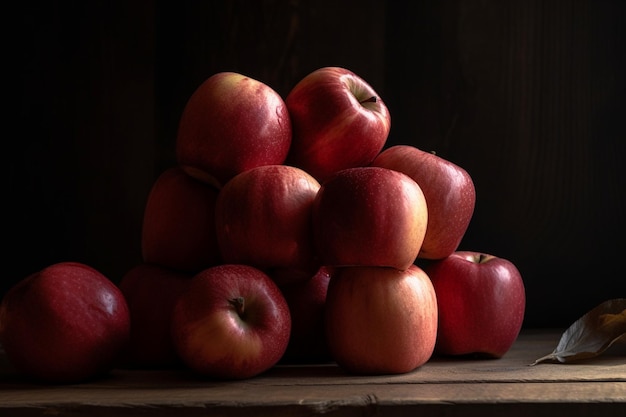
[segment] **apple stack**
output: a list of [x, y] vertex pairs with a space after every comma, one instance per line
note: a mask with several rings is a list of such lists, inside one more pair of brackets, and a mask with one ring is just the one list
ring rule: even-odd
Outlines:
[[473, 181], [465, 170], [444, 158], [409, 145], [385, 147], [392, 120], [384, 101], [365, 80], [345, 68], [324, 67], [310, 73], [294, 86], [285, 99], [268, 85], [236, 72], [214, 73], [192, 93], [181, 115], [176, 143], [177, 165], [163, 172], [154, 183], [146, 204], [141, 242], [143, 263], [128, 271], [120, 282], [132, 323], [129, 340], [122, 352], [125, 366], [152, 367], [183, 365], [200, 374], [221, 379], [238, 379], [256, 376], [282, 361], [303, 362], [334, 361], [347, 372], [358, 374], [395, 374], [413, 371], [428, 361], [435, 352], [452, 355], [481, 354], [499, 358], [511, 347], [522, 325], [525, 301], [520, 273], [510, 261], [481, 253], [457, 251], [473, 214], [476, 196]]

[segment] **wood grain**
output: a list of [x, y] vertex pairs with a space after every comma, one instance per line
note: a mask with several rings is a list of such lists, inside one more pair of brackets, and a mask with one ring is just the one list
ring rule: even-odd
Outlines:
[[195, 416], [204, 414], [237, 416], [252, 413], [256, 415], [402, 415], [419, 412], [430, 416], [438, 413], [494, 415], [501, 413], [546, 415], [550, 412], [567, 412], [574, 416], [591, 415], [602, 411], [623, 412], [626, 408], [626, 353], [623, 348], [611, 350], [602, 357], [576, 365], [547, 364], [527, 366], [537, 357], [553, 349], [560, 336], [557, 332], [525, 331], [504, 358], [498, 360], [434, 358], [422, 367], [408, 374], [389, 376], [357, 376], [346, 374], [334, 364], [300, 366], [280, 364], [265, 374], [243, 381], [218, 381], [199, 378], [183, 370], [155, 371], [115, 370], [109, 377], [89, 383], [69, 386], [45, 386], [30, 384], [20, 380], [5, 362], [0, 370], [0, 415], [24, 416], [39, 415], [121, 415], [136, 416], [147, 412], [160, 416]]

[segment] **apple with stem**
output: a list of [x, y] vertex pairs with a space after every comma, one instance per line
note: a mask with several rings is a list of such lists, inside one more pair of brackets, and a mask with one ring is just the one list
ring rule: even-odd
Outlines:
[[360, 374], [399, 374], [412, 371], [426, 363], [432, 356], [436, 341], [438, 320], [438, 313], [436, 295], [430, 279], [416, 264], [403, 271], [391, 268], [377, 267], [343, 267], [336, 270], [330, 281], [327, 294], [325, 312], [325, 325], [328, 344], [332, 356], [340, 367], [349, 373]]
[[418, 257], [424, 259], [441, 259], [446, 257], [457, 250], [464, 236], [473, 215], [476, 197], [474, 184], [472, 178], [466, 170], [450, 161], [431, 152], [427, 152], [410, 145], [395, 145], [384, 150], [375, 158], [371, 165], [393, 169], [408, 175], [420, 185], [425, 197], [429, 212], [427, 229], [422, 246]]
[[268, 370], [281, 359], [288, 345], [291, 327], [291, 319], [288, 305], [279, 288], [268, 275], [256, 268], [247, 265], [233, 264], [223, 264], [206, 269], [193, 277], [187, 289], [177, 300], [172, 317], [172, 338], [177, 351], [184, 363], [193, 371], [200, 375], [221, 379], [241, 379], [250, 378]]
[[320, 187], [313, 206], [313, 233], [317, 252], [321, 264], [329, 266], [385, 266], [403, 270], [413, 264], [421, 248], [428, 222], [428, 212], [424, 195], [417, 183], [407, 175], [393, 170], [379, 167], [358, 167], [345, 169], [334, 174]]
[[257, 166], [273, 164], [282, 164], [286, 159], [292, 139], [292, 127], [288, 110], [282, 97], [271, 87], [260, 81], [236, 72], [219, 72], [211, 76], [198, 86], [185, 105], [180, 120], [176, 140], [176, 156], [178, 164], [190, 174], [221, 186], [238, 173]]
[[331, 174], [342, 169], [368, 165], [382, 149], [389, 135], [391, 120], [389, 111], [381, 97], [364, 79], [348, 69], [337, 67], [323, 67], [312, 72], [299, 81], [288, 94], [285, 100], [292, 121], [293, 137], [286, 163], [303, 169], [323, 183]]
[[457, 251], [446, 258], [432, 262], [423, 267], [433, 283], [437, 297], [439, 312], [439, 326], [436, 353], [442, 355], [471, 355], [495, 358], [500, 358], [508, 351], [515, 341], [522, 327], [525, 310], [525, 288], [520, 272], [512, 262], [500, 257], [475, 251]]
[[103, 376], [116, 366], [119, 358], [130, 337], [130, 315], [124, 296], [116, 285], [96, 269], [79, 262], [59, 262], [32, 274], [14, 285], [5, 295], [0, 306], [0, 340], [9, 361], [20, 374], [39, 382], [64, 384], [82, 382]]

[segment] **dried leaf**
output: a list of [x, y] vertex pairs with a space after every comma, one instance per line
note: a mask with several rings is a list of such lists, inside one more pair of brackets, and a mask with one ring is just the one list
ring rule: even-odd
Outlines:
[[595, 357], [601, 354], [615, 342], [622, 337], [626, 337], [626, 298], [607, 300], [591, 310], [574, 322], [563, 334], [555, 350], [550, 354], [536, 360], [532, 365], [544, 362], [554, 362], [567, 363]]

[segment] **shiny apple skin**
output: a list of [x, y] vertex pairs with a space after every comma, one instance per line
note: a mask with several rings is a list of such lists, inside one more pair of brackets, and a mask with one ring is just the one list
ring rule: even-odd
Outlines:
[[268, 85], [260, 81], [236, 72], [219, 72], [209, 77], [193, 92], [183, 110], [179, 123], [176, 141], [176, 156], [178, 164], [193, 176], [213, 179], [215, 183], [221, 186], [238, 173], [257, 166], [283, 163], [289, 151], [292, 137], [292, 128], [288, 110], [282, 96]]
[[[291, 326], [291, 319], [288, 305], [278, 286], [262, 271], [247, 265], [224, 264], [206, 269], [193, 277], [187, 290], [179, 298], [174, 309], [172, 320], [172, 337], [178, 353], [185, 364], [193, 371], [200, 375], [220, 379], [246, 379], [263, 373], [276, 364], [283, 356], [289, 341]], [[242, 297], [244, 302], [244, 314], [237, 310], [236, 301]]]
[[469, 173], [461, 167], [439, 156], [432, 152], [428, 152], [409, 145], [396, 145], [382, 151], [374, 160], [371, 165], [393, 169], [406, 174], [416, 181], [420, 186], [424, 194], [429, 211], [429, 220], [423, 244], [418, 257], [424, 259], [442, 259], [457, 250], [468, 228], [474, 212], [476, 197], [475, 186]]
[[436, 342], [438, 315], [436, 295], [430, 280], [423, 270], [414, 265], [403, 272], [392, 268], [372, 267], [347, 267], [337, 269], [330, 281], [327, 294], [325, 323], [328, 342], [331, 354], [340, 367], [349, 373], [374, 375], [383, 374], [398, 374], [410, 372], [423, 365], [431, 358]]
[[382, 149], [387, 140], [390, 131], [391, 119], [387, 106], [371, 85], [358, 75], [351, 71], [340, 67], [322, 67], [310, 73], [294, 86], [285, 99], [293, 125], [293, 139], [286, 163], [303, 169], [322, 182], [332, 174], [342, 169], [368, 165]]
[[280, 268], [315, 270], [317, 266], [316, 256], [314, 252], [311, 220], [313, 204], [320, 186], [317, 180], [302, 169], [285, 165], [268, 165], [254, 168], [239, 174], [230, 180], [222, 189], [217, 199], [215, 217], [218, 243], [224, 263], [232, 263], [247, 264], [265, 270]]
[[431, 279], [436, 292], [439, 309], [439, 331], [436, 349], [437, 355], [450, 355], [454, 356], [469, 355], [497, 358], [504, 356], [515, 342], [523, 324], [526, 298], [523, 280], [517, 267], [509, 260], [489, 254], [473, 251], [457, 251], [448, 257], [423, 267]]
[[0, 341], [10, 362], [21, 375], [39, 382], [61, 384], [78, 383], [102, 377], [114, 368], [130, 336], [130, 315], [124, 296], [116, 285], [96, 269], [79, 262], [61, 262], [49, 266], [27, 277], [19, 282], [6, 293], [0, 306]]
[[408, 268], [416, 259], [423, 241], [428, 221], [428, 212], [424, 196], [418, 184], [405, 174], [396, 171], [378, 167], [358, 167], [343, 170], [330, 177], [321, 187], [316, 197], [313, 209], [313, 231], [316, 249], [321, 264], [331, 266], [385, 266], [403, 270]]

